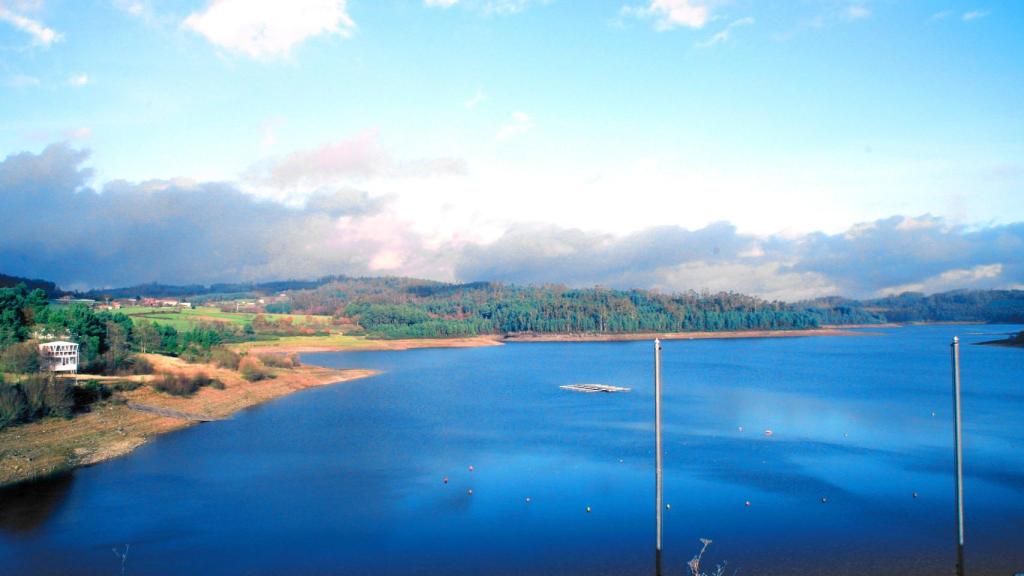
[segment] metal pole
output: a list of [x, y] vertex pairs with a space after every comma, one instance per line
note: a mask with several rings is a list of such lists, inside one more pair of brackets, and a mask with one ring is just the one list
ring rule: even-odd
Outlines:
[[961, 391], [959, 357], [959, 342], [958, 337], [954, 337], [952, 343], [953, 392], [954, 400], [954, 426], [955, 430], [954, 441], [954, 463], [956, 483], [956, 492], [955, 497], [957, 529], [957, 563], [956, 570], [957, 576], [964, 576], [964, 521], [963, 498], [962, 446], [961, 409]]
[[662, 572], [662, 493], [663, 489], [662, 474], [662, 445], [661, 422], [661, 394], [662, 390], [661, 375], [661, 348], [660, 339], [655, 339], [655, 419], [656, 451], [656, 517], [657, 521], [656, 542], [656, 576], [661, 576]]

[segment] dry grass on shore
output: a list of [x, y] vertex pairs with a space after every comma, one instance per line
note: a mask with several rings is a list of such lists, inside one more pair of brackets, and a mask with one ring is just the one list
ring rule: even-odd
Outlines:
[[[289, 369], [273, 369], [276, 378], [249, 383], [238, 372], [206, 364], [189, 364], [179, 359], [145, 354], [158, 372], [192, 376], [204, 373], [224, 384], [223, 390], [205, 386], [189, 397], [175, 396], [160, 392], [147, 385], [130, 391], [119, 392], [109, 399], [93, 406], [91, 411], [68, 419], [52, 418], [0, 430], [0, 486], [48, 476], [127, 454], [154, 436], [195, 424], [196, 422], [130, 409], [128, 403], [169, 410], [175, 412], [202, 415], [211, 419], [225, 418], [242, 409], [300, 390], [375, 375], [373, 370], [339, 370], [310, 366], [301, 366]], [[151, 377], [131, 377], [146, 383]]]

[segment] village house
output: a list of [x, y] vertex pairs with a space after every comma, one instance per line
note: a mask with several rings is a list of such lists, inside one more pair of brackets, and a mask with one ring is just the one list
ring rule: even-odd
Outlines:
[[64, 372], [73, 374], [77, 373], [79, 358], [79, 344], [67, 341], [54, 341], [40, 344], [39, 347], [41, 359], [42, 369], [53, 372]]

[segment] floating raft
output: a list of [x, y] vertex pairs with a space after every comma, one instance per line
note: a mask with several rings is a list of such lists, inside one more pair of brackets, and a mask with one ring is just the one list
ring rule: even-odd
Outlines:
[[561, 389], [589, 393], [594, 393], [601, 392], [605, 393], [622, 392], [626, 392], [630, 391], [630, 388], [599, 384], [571, 384], [559, 386]]

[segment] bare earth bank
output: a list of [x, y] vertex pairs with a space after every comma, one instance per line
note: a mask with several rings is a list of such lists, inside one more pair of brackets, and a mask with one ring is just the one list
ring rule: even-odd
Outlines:
[[[221, 419], [248, 407], [304, 389], [371, 376], [378, 372], [370, 370], [340, 370], [311, 366], [276, 371], [277, 378], [256, 382], [245, 381], [237, 372], [208, 365], [187, 364], [180, 359], [154, 355], [146, 355], [157, 370], [187, 373], [204, 372], [223, 383], [223, 391], [206, 386], [190, 397], [178, 397], [155, 391], [147, 385], [117, 395], [115, 401], [106, 401], [94, 406], [92, 411], [69, 419], [52, 418], [0, 430], [0, 487], [57, 474], [124, 455], [145, 443], [151, 437], [196, 424], [193, 420], [170, 417], [129, 408], [129, 404], [200, 416], [210, 419]], [[131, 377], [144, 381], [152, 377]]]

